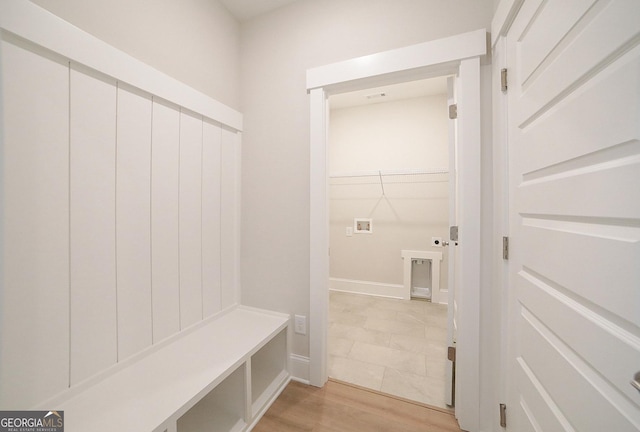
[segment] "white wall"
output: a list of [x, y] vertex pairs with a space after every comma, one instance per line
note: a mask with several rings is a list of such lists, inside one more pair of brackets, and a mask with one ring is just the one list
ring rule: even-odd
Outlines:
[[239, 109], [239, 23], [217, 0], [109, 0], [31, 0], [67, 21], [136, 58], [223, 103], [235, 109]]
[[[330, 276], [336, 278], [399, 285], [403, 285], [403, 261], [400, 255], [401, 249], [443, 252], [442, 247], [431, 247], [431, 236], [439, 236], [446, 239], [448, 232], [448, 174], [442, 174], [408, 176], [387, 176], [383, 177], [384, 195], [378, 177], [354, 178], [335, 178], [330, 180]], [[414, 98], [331, 110], [329, 138], [329, 169], [331, 173], [418, 169], [430, 170], [448, 167], [448, 136], [447, 95]], [[346, 235], [346, 226], [353, 227], [353, 217], [373, 218], [374, 233]], [[441, 288], [446, 289], [446, 259], [440, 264], [443, 272]]]
[[448, 132], [447, 95], [443, 94], [426, 97], [422, 97], [336, 109], [332, 109], [330, 114], [329, 147], [329, 167], [331, 172], [362, 171], [384, 169], [391, 170], [404, 169], [446, 168], [448, 164]]
[[[242, 303], [290, 313], [309, 315], [309, 97], [306, 92], [306, 70], [312, 67], [474, 30], [489, 27], [493, 8], [492, 0], [466, 0], [447, 2], [432, 0], [372, 0], [365, 2], [354, 0], [299, 1], [241, 25], [241, 67], [242, 109], [245, 121], [243, 136], [242, 265]], [[293, 342], [293, 353], [308, 356], [308, 336], [295, 335]]]

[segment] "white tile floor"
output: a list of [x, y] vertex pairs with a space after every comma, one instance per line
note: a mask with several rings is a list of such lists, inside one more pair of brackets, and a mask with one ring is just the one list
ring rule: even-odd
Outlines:
[[347, 382], [431, 405], [446, 408], [445, 397], [446, 337], [447, 306], [418, 300], [405, 301], [337, 292], [330, 292], [329, 335], [329, 376]]

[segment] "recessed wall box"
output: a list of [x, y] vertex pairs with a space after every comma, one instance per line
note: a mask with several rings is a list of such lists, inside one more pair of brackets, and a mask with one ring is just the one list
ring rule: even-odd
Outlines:
[[372, 229], [373, 225], [372, 223], [372, 219], [368, 218], [355, 218], [354, 221], [354, 233], [372, 233]]

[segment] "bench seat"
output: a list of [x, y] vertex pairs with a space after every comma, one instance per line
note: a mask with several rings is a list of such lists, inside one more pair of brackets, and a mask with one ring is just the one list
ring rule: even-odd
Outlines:
[[[204, 322], [195, 329], [135, 361], [63, 402], [54, 409], [64, 410], [66, 430], [70, 432], [129, 432], [160, 432], [177, 430], [177, 420], [231, 374], [244, 365], [246, 378], [241, 380], [246, 389], [237, 389], [244, 395], [245, 407], [239, 407], [245, 414], [231, 430], [246, 430], [266, 408], [255, 403], [258, 398], [262, 405], [270, 404], [284, 387], [290, 378], [287, 365], [288, 354], [287, 331], [289, 319], [288, 315], [240, 306], [212, 320]], [[271, 364], [266, 368], [273, 371], [269, 377], [259, 377], [260, 381], [270, 381], [261, 391], [266, 394], [251, 396], [251, 357], [275, 337], [281, 338], [278, 350], [284, 352], [271, 355], [268, 361], [277, 363], [275, 370]]]

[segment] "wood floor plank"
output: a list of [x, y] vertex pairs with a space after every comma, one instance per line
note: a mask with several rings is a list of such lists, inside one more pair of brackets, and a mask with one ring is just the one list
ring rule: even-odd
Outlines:
[[300, 431], [323, 432], [360, 432], [364, 431], [383, 432], [391, 431], [398, 432], [457, 432], [461, 431], [452, 413], [447, 410], [429, 407], [425, 405], [404, 400], [344, 383], [331, 380], [321, 389], [295, 382], [291, 382], [254, 428], [253, 432], [289, 432]]

